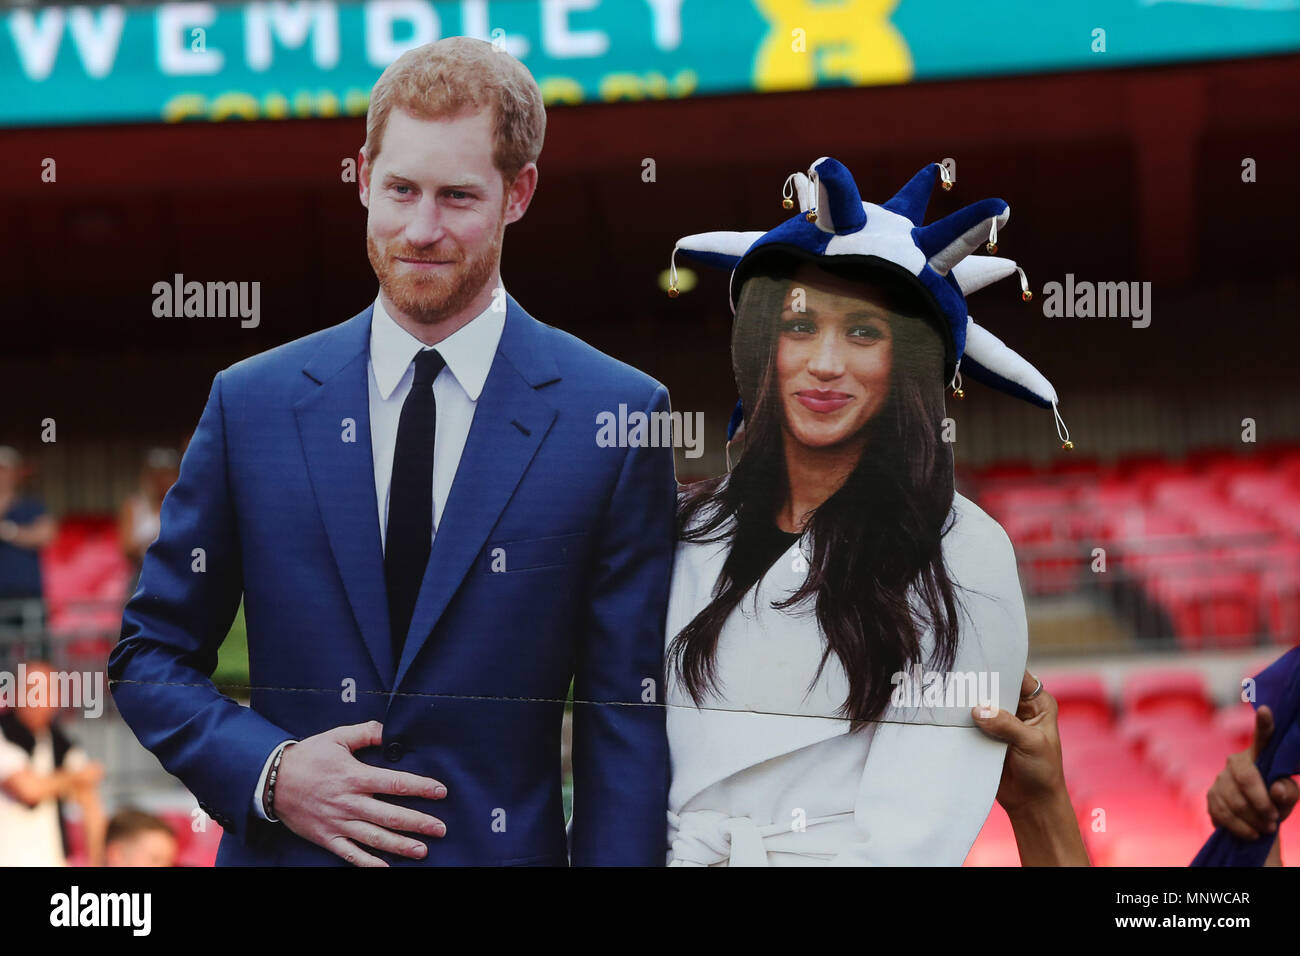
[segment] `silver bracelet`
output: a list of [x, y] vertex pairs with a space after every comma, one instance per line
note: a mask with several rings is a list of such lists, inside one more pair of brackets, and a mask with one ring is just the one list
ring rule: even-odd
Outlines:
[[274, 814], [274, 802], [275, 788], [279, 767], [284, 753], [293, 742], [286, 742], [280, 746], [274, 758], [268, 775], [266, 796], [264, 802], [264, 808], [268, 821], [274, 823], [281, 822]]

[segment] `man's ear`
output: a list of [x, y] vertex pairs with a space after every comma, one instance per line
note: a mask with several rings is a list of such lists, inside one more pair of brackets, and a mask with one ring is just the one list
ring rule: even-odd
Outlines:
[[535, 163], [527, 163], [506, 187], [506, 206], [504, 214], [504, 222], [508, 224], [517, 221], [522, 218], [528, 207], [535, 192], [538, 179], [538, 171]]
[[370, 167], [363, 148], [358, 153], [357, 161], [359, 197], [362, 205], [368, 209], [369, 201], [370, 177]]

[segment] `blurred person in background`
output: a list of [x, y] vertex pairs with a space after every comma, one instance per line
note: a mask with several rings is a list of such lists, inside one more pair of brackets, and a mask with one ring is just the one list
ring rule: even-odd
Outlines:
[[122, 502], [118, 518], [118, 532], [120, 545], [131, 566], [131, 575], [126, 593], [128, 597], [135, 591], [144, 554], [159, 534], [161, 507], [164, 496], [177, 479], [179, 471], [179, 456], [173, 449], [153, 448], [147, 453], [137, 489]]
[[22, 474], [22, 458], [15, 448], [0, 445], [0, 630], [42, 628], [44, 617], [40, 550], [52, 543], [57, 531], [57, 525], [38, 498], [19, 496]]
[[[83, 833], [91, 866], [101, 864], [106, 819], [98, 792], [104, 769], [71, 740], [58, 724], [58, 702], [47, 700], [39, 707], [24, 703], [0, 713], [0, 866], [66, 866], [67, 843], [63, 817], [63, 803], [70, 800], [80, 809]], [[26, 662], [28, 684], [38, 672], [48, 682], [54, 669], [45, 661]], [[25, 688], [18, 688], [19, 701], [25, 701]]]
[[126, 808], [116, 812], [108, 822], [104, 853], [105, 865], [111, 867], [172, 867], [176, 865], [179, 848], [178, 840], [168, 824], [158, 817], [134, 808]]

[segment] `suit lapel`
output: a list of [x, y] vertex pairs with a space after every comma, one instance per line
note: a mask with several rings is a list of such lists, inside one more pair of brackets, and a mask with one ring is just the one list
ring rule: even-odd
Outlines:
[[[393, 673], [393, 668], [381, 540], [379, 533], [370, 428], [368, 373], [369, 335], [373, 307], [328, 333], [324, 344], [303, 369], [305, 374], [319, 384], [295, 405], [298, 428], [312, 485], [334, 559], [357, 624], [379, 676], [386, 683]], [[347, 433], [349, 419], [353, 433]]]
[[556, 416], [556, 410], [534, 388], [561, 377], [546, 345], [542, 326], [524, 312], [510, 297], [501, 342], [476, 407], [470, 429], [436, 533], [393, 688], [397, 689], [466, 575], [499, 518]]

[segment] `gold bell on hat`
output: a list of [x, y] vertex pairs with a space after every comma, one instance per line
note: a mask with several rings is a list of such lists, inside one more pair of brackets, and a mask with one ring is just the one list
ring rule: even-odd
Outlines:
[[1031, 290], [1026, 290], [1022, 292], [1022, 301], [1028, 302], [1032, 300], [1033, 294]]
[[953, 183], [949, 180], [946, 179], [942, 181], [941, 186], [944, 191], [950, 191], [953, 187]]
[[788, 210], [793, 208], [794, 204], [793, 200], [787, 197], [783, 199], [782, 204], [783, 208]]
[[667, 291], [667, 295], [671, 298], [676, 298], [679, 294], [678, 289], [676, 285], [671, 285]]
[[997, 254], [997, 247], [996, 242], [990, 241], [986, 243], [986, 249], [989, 254]]
[[1074, 448], [1073, 441], [1067, 440], [1063, 443], [1062, 448], [1064, 450], [1071, 450]]
[[959, 400], [964, 399], [964, 389], [959, 387], [954, 390], [953, 394], [955, 398]]
[[806, 220], [810, 223], [815, 223], [817, 220], [817, 215], [815, 211], [810, 211], [805, 216]]

